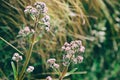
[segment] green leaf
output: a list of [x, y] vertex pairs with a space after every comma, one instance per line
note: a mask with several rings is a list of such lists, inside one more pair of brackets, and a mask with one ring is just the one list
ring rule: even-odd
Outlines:
[[64, 77], [68, 76], [74, 73], [78, 68], [75, 68], [73, 69], [69, 72], [66, 73]]
[[17, 80], [17, 73], [14, 62], [11, 62], [12, 67], [14, 75], [14, 79]]

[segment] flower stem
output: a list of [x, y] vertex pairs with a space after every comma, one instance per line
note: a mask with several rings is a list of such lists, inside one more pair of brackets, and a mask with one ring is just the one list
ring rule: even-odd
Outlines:
[[62, 72], [59, 78], [59, 80], [62, 80], [67, 72], [68, 68], [68, 66], [65, 66], [65, 67]]
[[28, 52], [26, 56], [26, 59], [21, 72], [19, 78], [19, 80], [21, 80], [23, 76], [29, 62], [32, 52], [32, 51], [34, 44], [35, 39], [35, 35], [33, 35], [33, 40], [31, 44]]
[[18, 80], [18, 70], [19, 72], [18, 67], [18, 62], [17, 61], [16, 65], [17, 63], [16, 68], [17, 75], [16, 73], [17, 79]]

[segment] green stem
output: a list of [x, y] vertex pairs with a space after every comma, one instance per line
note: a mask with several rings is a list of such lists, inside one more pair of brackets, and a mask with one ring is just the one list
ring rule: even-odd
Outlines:
[[26, 60], [23, 66], [22, 70], [20, 74], [19, 80], [22, 80], [22, 78], [26, 69], [30, 59], [32, 52], [32, 51], [34, 44], [34, 39], [32, 43], [33, 44], [31, 44], [28, 52], [26, 58]]
[[17, 66], [16, 70], [17, 74], [16, 72], [17, 80], [18, 80], [18, 62], [17, 61], [16, 65], [17, 63], [16, 68]]
[[67, 72], [68, 68], [68, 66], [65, 66], [65, 67], [62, 72], [60, 78], [59, 76], [59, 80], [62, 80]]
[[[24, 75], [25, 71], [30, 60], [30, 58], [32, 54], [33, 47], [36, 42], [36, 34], [35, 32], [33, 36], [32, 39], [31, 37], [32, 42], [29, 49], [27, 54], [26, 55], [26, 59], [23, 66], [22, 70], [19, 77], [19, 80], [23, 80], [25, 76]], [[36, 33], [37, 29], [38, 23], [38, 19], [36, 18], [34, 25], [34, 29]]]
[[62, 72], [59, 78], [59, 80], [63, 80], [64, 77], [67, 72], [69, 66], [71, 62], [71, 58], [74, 56], [72, 54], [71, 57], [70, 57], [68, 65], [66, 66], [65, 67]]

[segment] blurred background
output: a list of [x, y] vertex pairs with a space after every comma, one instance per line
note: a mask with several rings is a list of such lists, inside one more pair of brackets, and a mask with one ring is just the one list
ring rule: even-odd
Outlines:
[[[23, 45], [19, 46], [20, 40], [16, 37], [19, 31], [22, 27], [22, 25], [27, 25], [31, 23], [32, 21], [29, 17], [24, 15], [24, 10], [26, 6], [34, 4], [36, 1], [40, 1], [45, 2], [48, 8], [48, 14], [50, 15], [51, 21], [51, 32], [44, 33], [41, 35], [42, 37], [40, 41], [35, 45], [31, 59], [29, 65], [33, 65], [35, 68], [34, 72], [28, 75], [25, 79], [26, 80], [39, 80], [44, 79], [49, 75], [53, 77], [53, 78], [57, 78], [56, 74], [51, 74], [53, 73], [52, 69], [47, 66], [46, 60], [50, 58], [56, 58], [58, 63], [60, 63], [62, 58], [63, 53], [61, 52], [61, 48], [63, 44], [67, 41], [67, 42], [71, 42], [73, 40], [82, 40], [83, 43], [86, 49], [84, 55], [84, 59], [83, 63], [75, 65], [71, 65], [68, 70], [70, 70], [74, 68], [78, 68], [77, 73], [67, 77], [66, 79], [71, 80], [120, 80], [120, 0], [0, 0], [0, 36], [2, 37], [13, 45], [20, 50], [23, 51], [25, 47]], [[17, 51], [11, 47], [3, 41], [0, 38], [0, 80], [13, 80], [13, 73], [11, 65], [11, 61], [12, 55]], [[83, 73], [86, 72], [88, 73]]]

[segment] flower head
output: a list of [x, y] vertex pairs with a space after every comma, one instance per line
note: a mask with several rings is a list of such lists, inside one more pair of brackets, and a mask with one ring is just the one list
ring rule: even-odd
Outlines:
[[13, 58], [12, 56], [12, 60], [13, 60], [17, 62], [21, 61], [22, 59], [22, 55], [21, 57], [18, 53], [14, 53]]
[[77, 40], [73, 41], [69, 42], [71, 43], [65, 42], [66, 43], [62, 46], [62, 50], [66, 52], [66, 54], [64, 54], [63, 59], [63, 64], [66, 65], [70, 63], [70, 61], [74, 61], [72, 62], [76, 64], [78, 63], [81, 63], [83, 60], [83, 56], [82, 58], [81, 53], [85, 51], [85, 48], [82, 44], [81, 40]]
[[48, 59], [47, 62], [48, 64], [53, 65], [55, 63], [56, 59], [52, 58], [50, 59]]
[[80, 63], [83, 61], [83, 57], [81, 56], [77, 56], [77, 62]]
[[52, 80], [51, 76], [49, 76], [45, 79], [48, 80]]
[[34, 68], [33, 66], [29, 66], [26, 71], [29, 73], [33, 72]]
[[59, 64], [54, 63], [54, 65], [52, 65], [56, 68], [59, 68]]
[[40, 13], [44, 13], [42, 14], [47, 13], [47, 9], [48, 10], [45, 3], [43, 2], [36, 2], [34, 5], [39, 12], [40, 10]]
[[26, 36], [32, 33], [32, 35], [35, 31], [34, 30], [29, 28], [29, 26], [27, 26], [25, 27], [19, 31], [18, 35], [21, 36], [25, 37]]

